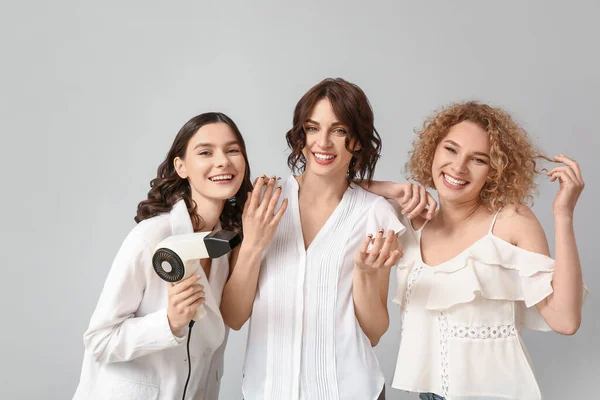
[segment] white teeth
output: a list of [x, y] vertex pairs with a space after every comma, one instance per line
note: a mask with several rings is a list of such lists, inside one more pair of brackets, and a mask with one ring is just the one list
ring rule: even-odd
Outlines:
[[336, 157], [332, 155], [328, 155], [317, 153], [313, 153], [317, 159], [318, 158], [320, 160], [329, 160], [334, 158]]
[[458, 180], [451, 177], [446, 174], [443, 174], [445, 180], [449, 183], [456, 186], [462, 186], [466, 184], [468, 182], [464, 181]]
[[233, 178], [233, 175], [228, 174], [230, 175], [220, 175], [209, 178], [211, 181], [215, 181], [230, 180]]

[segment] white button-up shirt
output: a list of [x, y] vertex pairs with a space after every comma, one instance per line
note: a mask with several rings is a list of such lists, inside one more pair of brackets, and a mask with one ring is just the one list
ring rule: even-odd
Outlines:
[[298, 203], [298, 182], [291, 175], [283, 185], [281, 199], [288, 198], [289, 204], [272, 241], [264, 252], [250, 324], [243, 380], [244, 400], [293, 400], [300, 399], [321, 400], [376, 399], [384, 387], [384, 378], [369, 340], [360, 327], [354, 311], [352, 292], [354, 257], [368, 233], [376, 234], [380, 228], [402, 232], [406, 229], [398, 219], [395, 211], [389, 202], [353, 184], [346, 190], [341, 201], [305, 252]]
[[[187, 334], [183, 337], [174, 336], [171, 332], [167, 318], [168, 284], [159, 278], [152, 267], [152, 256], [157, 244], [171, 235], [193, 233], [192, 223], [185, 203], [181, 199], [170, 212], [143, 221], [134, 227], [123, 243], [113, 263], [88, 328], [84, 335], [85, 352], [79, 385], [73, 400], [169, 400], [181, 398], [188, 373], [188, 366], [186, 346]], [[222, 291], [229, 272], [228, 254], [212, 261], [209, 285], [202, 268], [198, 268], [206, 296], [205, 307], [208, 314], [194, 325], [190, 339], [191, 375], [187, 390], [186, 399], [201, 400], [217, 400], [223, 367], [223, 354], [228, 331], [223, 322], [219, 309]]]

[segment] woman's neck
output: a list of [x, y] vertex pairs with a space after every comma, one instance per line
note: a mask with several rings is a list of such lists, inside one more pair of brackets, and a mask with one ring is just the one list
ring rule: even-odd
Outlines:
[[306, 172], [296, 178], [300, 187], [299, 196], [302, 198], [309, 199], [316, 202], [340, 202], [349, 184], [348, 180], [344, 177], [336, 177], [311, 174]]
[[463, 227], [465, 224], [469, 224], [475, 216], [479, 215], [481, 212], [488, 213], [486, 209], [482, 205], [480, 199], [475, 199], [471, 201], [461, 202], [460, 203], [447, 201], [440, 199], [440, 206], [435, 218], [438, 224], [450, 231]]
[[195, 202], [197, 206], [196, 208], [196, 212], [200, 217], [203, 222], [203, 226], [200, 227], [200, 232], [205, 232], [212, 231], [217, 224], [223, 211], [225, 200], [209, 199], [196, 193], [192, 193], [192, 198]]

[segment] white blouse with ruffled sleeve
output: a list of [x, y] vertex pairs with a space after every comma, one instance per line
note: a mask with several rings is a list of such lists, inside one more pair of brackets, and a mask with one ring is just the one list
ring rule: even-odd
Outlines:
[[447, 399], [457, 399], [489, 397], [512, 399], [542, 399], [526, 349], [520, 335], [520, 328], [544, 331], [551, 330], [534, 306], [553, 292], [552, 283], [555, 262], [552, 258], [519, 248], [493, 235], [492, 230], [497, 213], [487, 234], [455, 257], [434, 267], [425, 264], [420, 252], [421, 229], [416, 230], [406, 221], [407, 230], [401, 239], [404, 247], [404, 255], [397, 267], [398, 289], [393, 301], [402, 307], [402, 330], [400, 347], [392, 387], [413, 392], [432, 392], [443, 396]]

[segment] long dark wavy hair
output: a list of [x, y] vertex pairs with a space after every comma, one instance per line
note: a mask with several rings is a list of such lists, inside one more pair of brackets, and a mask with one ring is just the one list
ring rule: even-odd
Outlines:
[[137, 214], [134, 219], [138, 223], [144, 220], [170, 211], [176, 202], [182, 198], [185, 202], [195, 231], [203, 230], [205, 223], [197, 212], [197, 205], [191, 196], [191, 189], [187, 179], [182, 179], [177, 173], [174, 166], [174, 160], [178, 157], [184, 160], [188, 143], [198, 130], [205, 125], [216, 123], [225, 123], [230, 127], [239, 143], [246, 165], [242, 184], [234, 197], [226, 201], [220, 219], [221, 224], [223, 229], [232, 230], [242, 232], [242, 214], [247, 195], [253, 188], [250, 178], [250, 169], [244, 140], [236, 124], [225, 114], [217, 112], [207, 112], [194, 117], [187, 122], [179, 131], [165, 159], [159, 166], [157, 170], [157, 177], [150, 182], [150, 190], [146, 199], [140, 202], [137, 207]]
[[[341, 78], [327, 78], [310, 89], [297, 103], [293, 117], [293, 127], [286, 134], [286, 140], [291, 152], [288, 158], [288, 166], [295, 172], [301, 173], [305, 170], [306, 160], [302, 152], [306, 144], [306, 134], [304, 130], [304, 125], [319, 100], [326, 98], [330, 101], [335, 114], [349, 129], [345, 144], [346, 149], [353, 155], [346, 178], [350, 181], [356, 178], [365, 179], [370, 183], [373, 177], [376, 165], [381, 153], [381, 139], [374, 125], [374, 114], [368, 98], [360, 87]], [[355, 150], [350, 147], [353, 141], [360, 143], [360, 149]]]

